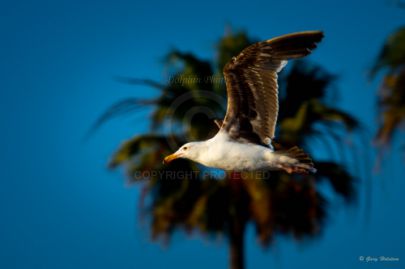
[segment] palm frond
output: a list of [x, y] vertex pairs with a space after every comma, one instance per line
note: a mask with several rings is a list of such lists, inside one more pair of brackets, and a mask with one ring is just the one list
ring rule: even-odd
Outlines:
[[86, 139], [88, 138], [104, 124], [108, 121], [114, 118], [127, 115], [137, 111], [145, 106], [155, 105], [157, 100], [153, 99], [128, 98], [118, 102], [111, 106], [97, 119], [89, 130], [86, 135]]

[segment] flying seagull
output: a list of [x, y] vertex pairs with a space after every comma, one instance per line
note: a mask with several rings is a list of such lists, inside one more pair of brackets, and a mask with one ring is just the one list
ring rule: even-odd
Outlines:
[[270, 143], [274, 137], [278, 113], [278, 88], [277, 75], [287, 63], [287, 60], [300, 58], [309, 54], [323, 38], [323, 33], [319, 31], [305, 31], [285, 35], [261, 42], [256, 43], [244, 49], [237, 57], [233, 57], [226, 65], [223, 70], [227, 89], [227, 111], [223, 121], [215, 121], [220, 128], [217, 134], [212, 138], [205, 141], [187, 143], [179, 148], [176, 152], [164, 158], [164, 163], [168, 163], [178, 158], [186, 158], [210, 167], [233, 171], [276, 170], [284, 170], [289, 173], [300, 173], [317, 172], [310, 158], [301, 148], [295, 147], [288, 150], [275, 151]]

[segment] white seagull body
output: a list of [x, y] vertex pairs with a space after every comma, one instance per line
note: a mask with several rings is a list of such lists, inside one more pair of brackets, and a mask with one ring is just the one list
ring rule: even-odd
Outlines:
[[290, 173], [301, 173], [316, 172], [311, 159], [302, 149], [295, 147], [285, 151], [274, 151], [270, 143], [274, 137], [278, 111], [278, 91], [277, 74], [287, 64], [287, 60], [299, 58], [306, 56], [316, 47], [316, 43], [324, 37], [321, 31], [307, 31], [282, 36], [254, 44], [243, 50], [238, 56], [233, 58], [224, 68], [224, 75], [227, 87], [228, 101], [226, 116], [223, 121], [217, 123], [220, 128], [219, 132], [212, 138], [205, 141], [188, 143], [179, 148], [179, 150], [165, 158], [163, 162], [168, 163], [177, 158], [186, 158], [210, 167], [233, 171], [276, 170], [284, 170]]
[[232, 139], [224, 132], [219, 132], [215, 137], [203, 142], [206, 149], [194, 160], [206, 166], [218, 168], [226, 170], [239, 171], [259, 170], [268, 169], [283, 169], [283, 168], [287, 162], [289, 166], [298, 164], [298, 161], [283, 154], [276, 153], [270, 148], [255, 144], [236, 142]]

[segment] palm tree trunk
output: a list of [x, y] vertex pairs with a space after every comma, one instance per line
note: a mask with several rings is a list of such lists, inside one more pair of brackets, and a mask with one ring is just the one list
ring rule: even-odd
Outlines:
[[230, 233], [230, 269], [244, 269], [245, 267], [244, 250], [244, 225], [243, 223], [239, 221], [235, 221], [230, 228], [231, 228]]
[[246, 206], [244, 198], [244, 191], [243, 187], [244, 183], [240, 173], [235, 172], [230, 174], [231, 182], [231, 193], [233, 200], [234, 198], [233, 204], [234, 208], [233, 209], [231, 220], [229, 224], [229, 233], [230, 255], [230, 269], [245, 269], [244, 248], [244, 238], [246, 219]]

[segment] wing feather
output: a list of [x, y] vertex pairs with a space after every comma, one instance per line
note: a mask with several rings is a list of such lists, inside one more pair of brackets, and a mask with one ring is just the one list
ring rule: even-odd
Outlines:
[[278, 113], [278, 89], [277, 74], [286, 64], [288, 59], [294, 59], [303, 57], [309, 54], [312, 50], [316, 48], [316, 44], [324, 37], [322, 31], [306, 31], [285, 35], [251, 45], [242, 51], [238, 56], [233, 58], [224, 68], [224, 75], [227, 88], [228, 102], [226, 115], [220, 130], [227, 132], [234, 139], [240, 139], [259, 144], [269, 145], [270, 140], [274, 137]]

